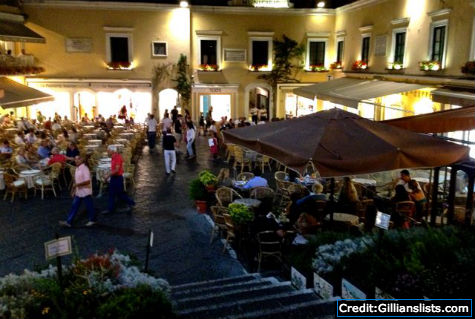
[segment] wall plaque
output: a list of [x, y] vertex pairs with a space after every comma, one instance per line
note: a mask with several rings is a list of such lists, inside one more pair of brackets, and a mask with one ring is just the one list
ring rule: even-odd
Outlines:
[[246, 60], [246, 50], [244, 49], [231, 49], [225, 48], [224, 51], [224, 60], [227, 62], [245, 62]]
[[386, 50], [387, 36], [385, 35], [379, 35], [381, 36], [377, 36], [376, 35], [374, 44], [375, 46], [374, 51], [374, 55], [377, 56], [386, 56]]
[[67, 38], [65, 41], [66, 52], [73, 53], [84, 53], [91, 52], [92, 48], [92, 39], [90, 38]]

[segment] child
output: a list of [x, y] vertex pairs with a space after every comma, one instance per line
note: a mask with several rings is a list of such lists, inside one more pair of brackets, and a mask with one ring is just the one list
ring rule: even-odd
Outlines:
[[210, 152], [212, 156], [212, 159], [215, 160], [217, 159], [218, 151], [218, 146], [217, 133], [215, 132], [211, 132], [210, 137], [208, 141], [209, 142]]
[[416, 218], [417, 220], [421, 220], [423, 215], [424, 209], [425, 206], [427, 201], [423, 192], [420, 188], [416, 180], [410, 180], [408, 184], [409, 188], [413, 191], [409, 194], [411, 200], [415, 202], [416, 210]]
[[201, 135], [205, 136], [206, 132], [205, 127], [205, 122], [203, 114], [203, 112], [200, 113], [199, 124], [199, 128], [200, 126], [199, 130], [198, 135]]

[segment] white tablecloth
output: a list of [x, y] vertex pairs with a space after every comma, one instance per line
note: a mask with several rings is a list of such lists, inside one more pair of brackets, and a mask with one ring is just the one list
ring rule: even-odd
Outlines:
[[359, 184], [371, 186], [376, 186], [377, 183], [376, 180], [372, 179], [357, 178], [353, 178], [352, 181]]
[[97, 134], [95, 133], [86, 133], [88, 134], [83, 134], [83, 138], [85, 139], [92, 140], [90, 139], [95, 139], [97, 138]]
[[118, 152], [121, 152], [123, 150], [124, 146], [123, 144], [113, 144], [109, 145], [112, 146], [116, 147]]
[[93, 144], [87, 144], [85, 147], [86, 151], [87, 150], [93, 151], [99, 148], [100, 146], [101, 145]]
[[133, 138], [134, 134], [135, 133], [121, 133], [117, 136], [120, 136], [122, 138], [127, 139], [129, 140]]
[[249, 207], [258, 207], [261, 203], [261, 201], [256, 199], [248, 198], [239, 198], [235, 200], [234, 199], [233, 203], [237, 203], [245, 205]]
[[92, 139], [88, 140], [88, 143], [91, 144], [101, 145], [102, 144], [102, 140], [96, 139]]
[[412, 179], [418, 181], [416, 182], [427, 183], [431, 182], [429, 180], [429, 178], [419, 177], [412, 177]]
[[36, 185], [34, 185], [35, 178], [41, 175], [41, 171], [39, 170], [24, 170], [19, 173], [19, 178], [23, 179], [26, 183], [28, 188], [32, 188]]
[[96, 178], [98, 181], [101, 180], [103, 181], [105, 176], [109, 173], [111, 168], [111, 164], [109, 163], [100, 163], [96, 168]]

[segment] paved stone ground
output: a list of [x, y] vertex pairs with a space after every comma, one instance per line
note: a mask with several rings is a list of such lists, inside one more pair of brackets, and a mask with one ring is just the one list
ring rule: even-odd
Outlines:
[[[149, 268], [155, 275], [166, 279], [172, 284], [178, 284], [194, 281], [208, 280], [243, 274], [245, 271], [241, 264], [227, 253], [221, 254], [222, 244], [219, 239], [209, 244], [211, 226], [204, 215], [199, 215], [188, 197], [188, 183], [201, 169], [208, 168], [215, 172], [219, 171], [220, 165], [210, 161], [206, 138], [200, 137], [197, 142], [198, 156], [196, 161], [188, 162], [182, 159], [177, 166], [177, 175], [165, 176], [162, 152], [148, 153], [148, 147], [144, 148], [142, 156], [138, 163], [135, 189], [130, 192], [137, 204], [132, 213], [118, 213], [98, 216], [99, 225], [89, 228], [83, 227], [87, 220], [85, 211], [79, 213], [71, 230], [58, 227], [58, 220], [64, 220], [71, 204], [71, 199], [65, 190], [57, 200], [50, 195], [42, 201], [40, 197], [16, 200], [13, 204], [0, 200], [0, 276], [13, 272], [19, 274], [23, 269], [46, 265], [43, 243], [54, 238], [56, 231], [60, 236], [71, 235], [81, 257], [85, 257], [97, 251], [105, 251], [112, 247], [137, 256], [140, 261], [145, 261], [145, 250], [149, 228], [155, 233], [154, 245], [151, 252]], [[107, 192], [104, 197], [94, 200], [96, 210], [100, 212], [107, 207]]]

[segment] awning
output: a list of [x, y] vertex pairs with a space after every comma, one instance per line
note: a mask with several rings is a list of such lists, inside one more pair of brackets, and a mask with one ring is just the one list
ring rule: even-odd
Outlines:
[[17, 22], [0, 20], [0, 40], [6, 41], [23, 42], [28, 42], [45, 43], [45, 39], [40, 35], [33, 31], [27, 27], [21, 22]]
[[405, 117], [401, 118], [383, 121], [383, 123], [419, 133], [441, 133], [468, 130], [475, 130], [475, 106], [471, 107], [467, 107], [449, 110], [414, 116]]
[[433, 101], [446, 104], [465, 106], [475, 106], [475, 92], [466, 90], [453, 90], [446, 88], [441, 88], [431, 92]]
[[312, 99], [317, 98], [350, 107], [357, 108], [360, 102], [368, 99], [420, 89], [427, 87], [423, 85], [403, 83], [399, 82], [375, 80], [370, 80], [347, 78], [342, 78], [294, 89], [293, 92], [297, 95]]
[[54, 97], [48, 94], [27, 86], [21, 84], [9, 79], [5, 77], [0, 77], [0, 90], [4, 90], [4, 97], [0, 99], [0, 106], [3, 108], [10, 108], [26, 106], [30, 105], [54, 100]]

